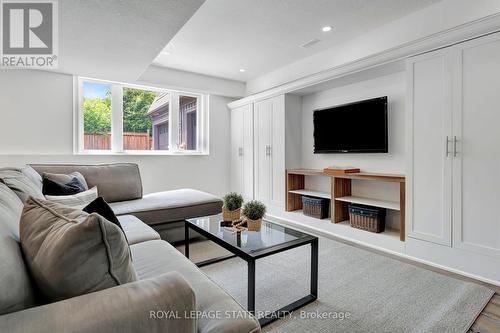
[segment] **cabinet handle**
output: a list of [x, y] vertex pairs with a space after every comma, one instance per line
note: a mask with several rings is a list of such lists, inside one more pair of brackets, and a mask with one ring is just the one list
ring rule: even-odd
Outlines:
[[266, 152], [267, 156], [271, 156], [272, 151], [272, 147], [270, 146], [266, 146], [267, 150]]
[[240, 147], [238, 149], [238, 156], [243, 156], [243, 149], [244, 148]]
[[446, 136], [445, 149], [446, 147], [446, 157], [449, 157], [450, 153], [449, 149], [449, 145], [451, 141], [449, 137], [450, 136]]
[[266, 148], [266, 156], [270, 156], [271, 154], [271, 146], [267, 145], [265, 146]]
[[453, 156], [456, 157], [458, 153], [457, 148], [457, 136], [454, 136], [453, 143]]

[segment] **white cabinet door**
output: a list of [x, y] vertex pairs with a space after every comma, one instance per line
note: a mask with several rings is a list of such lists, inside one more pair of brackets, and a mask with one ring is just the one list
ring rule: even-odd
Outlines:
[[243, 183], [243, 188], [241, 192], [245, 199], [250, 200], [254, 198], [254, 147], [253, 149], [254, 141], [253, 137], [254, 133], [253, 104], [250, 104], [244, 107], [243, 118], [243, 128], [241, 129], [243, 136], [243, 149], [242, 153], [243, 175], [242, 173], [243, 178], [242, 185]]
[[450, 146], [447, 139], [451, 139], [451, 89], [449, 61], [450, 50], [441, 50], [412, 58], [407, 62], [408, 82], [407, 147], [408, 160], [407, 171], [408, 176], [407, 185], [407, 208], [408, 236], [445, 245], [451, 246], [451, 173], [452, 157], [448, 152]]
[[253, 105], [249, 104], [231, 111], [231, 143], [230, 147], [231, 169], [231, 190], [242, 194], [247, 199], [253, 199]]
[[453, 168], [454, 176], [453, 208], [454, 233], [454, 246], [494, 256], [500, 256], [500, 215], [498, 211], [500, 207], [500, 63], [500, 36], [496, 34], [474, 40], [455, 46], [455, 67], [454, 130], [454, 134], [457, 138], [457, 150]]
[[243, 161], [242, 157], [243, 151], [243, 134], [242, 130], [244, 125], [243, 120], [244, 108], [245, 107], [231, 110], [231, 124], [230, 161], [231, 165], [230, 170], [231, 174], [230, 181], [231, 192], [232, 191], [240, 193], [243, 192]]
[[283, 206], [285, 201], [285, 126], [285, 96], [282, 95], [277, 97], [273, 98], [272, 121], [272, 131], [271, 154], [272, 164], [271, 203], [274, 205], [279, 206]]
[[272, 130], [273, 100], [271, 99], [270, 99], [254, 103], [255, 110], [254, 117], [254, 142], [255, 170], [255, 198], [262, 201], [270, 202], [272, 197], [272, 158]]
[[281, 206], [284, 204], [285, 180], [285, 95], [279, 96], [255, 103], [255, 108], [254, 123], [255, 129], [254, 133], [255, 161], [255, 198], [276, 206]]

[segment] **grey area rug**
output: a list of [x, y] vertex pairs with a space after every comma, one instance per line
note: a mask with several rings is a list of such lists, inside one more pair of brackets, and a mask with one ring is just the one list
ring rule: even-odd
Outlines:
[[[318, 300], [265, 327], [263, 332], [420, 332], [459, 333], [466, 332], [495, 292], [480, 285], [459, 280], [358, 248], [324, 238], [320, 238], [319, 249], [319, 296]], [[310, 269], [310, 246], [306, 246], [258, 260], [256, 266], [256, 311], [264, 311], [275, 310], [304, 296], [309, 293]], [[247, 263], [237, 257], [202, 268], [211, 279], [223, 288], [246, 308], [247, 280]], [[225, 254], [225, 250], [207, 240], [191, 244], [192, 261], [198, 261]]]

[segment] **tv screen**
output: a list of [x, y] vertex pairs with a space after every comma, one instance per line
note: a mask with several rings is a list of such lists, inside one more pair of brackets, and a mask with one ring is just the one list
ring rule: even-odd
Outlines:
[[376, 98], [323, 109], [315, 110], [313, 114], [314, 134], [314, 153], [388, 153], [387, 104], [387, 96], [384, 97]]

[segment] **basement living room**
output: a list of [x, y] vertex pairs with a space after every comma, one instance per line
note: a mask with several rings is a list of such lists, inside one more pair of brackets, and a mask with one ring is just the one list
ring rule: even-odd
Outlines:
[[255, 333], [259, 332], [480, 333], [500, 332], [500, 213], [500, 142], [498, 96], [500, 84], [500, 0], [281, 0], [167, 0], [163, 1], [111, 0], [0, 0], [0, 332], [63, 332], [80, 333], [137, 332]]

